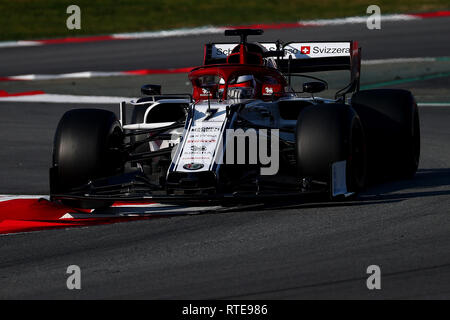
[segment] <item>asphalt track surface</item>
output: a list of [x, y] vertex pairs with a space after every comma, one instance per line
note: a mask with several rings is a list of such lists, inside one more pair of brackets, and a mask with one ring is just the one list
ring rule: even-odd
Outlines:
[[[86, 71], [119, 71], [152, 68], [172, 68], [196, 66], [202, 64], [203, 50], [203, 44], [209, 42], [222, 42], [237, 41], [236, 37], [225, 38], [221, 35], [201, 35], [172, 38], [76, 43], [61, 45], [51, 45], [20, 48], [20, 47], [2, 49], [0, 63], [0, 76], [8, 76], [24, 74], [47, 74]], [[445, 56], [450, 53], [450, 43], [447, 38], [450, 31], [450, 18], [435, 18], [429, 19], [398, 22], [382, 22], [382, 30], [368, 30], [365, 24], [344, 25], [287, 29], [283, 30], [266, 30], [262, 37], [256, 37], [261, 41], [274, 41], [278, 39], [285, 41], [312, 40], [359, 40], [363, 50], [364, 59], [408, 57]]]
[[[305, 204], [282, 208], [273, 207], [159, 219], [102, 226], [15, 234], [0, 237], [0, 298], [60, 299], [103, 298], [192, 299], [215, 298], [321, 299], [450, 298], [450, 112], [449, 107], [421, 107], [422, 153], [419, 171], [413, 180], [390, 182], [367, 189], [356, 201], [339, 203]], [[52, 136], [58, 120], [64, 111], [80, 105], [63, 106], [52, 104], [2, 102], [0, 124], [1, 193], [25, 194], [47, 192], [47, 169], [50, 162]], [[154, 67], [150, 58], [142, 65], [136, 59], [147, 55], [135, 51], [140, 45], [148, 49], [148, 41], [119, 42], [84, 44], [90, 50], [72, 65], [72, 57], [59, 57], [51, 48], [60, 52], [75, 52], [80, 44], [0, 50], [1, 75], [81, 71], [91, 69], [88, 64], [102, 70]], [[361, 26], [343, 26], [335, 28], [348, 32], [345, 38], [364, 38], [363, 47], [369, 58], [449, 55], [449, 43], [442, 38], [449, 26], [450, 19], [431, 19], [404, 25], [371, 35]], [[198, 60], [202, 37], [156, 40], [160, 43], [172, 43], [173, 47], [156, 46], [165, 53], [167, 67], [185, 66]], [[298, 39], [294, 33], [305, 32], [312, 39], [326, 39], [334, 29], [323, 28], [270, 32], [286, 39]], [[366, 268], [373, 264], [381, 266], [382, 290], [369, 291], [366, 287]], [[80, 266], [82, 273], [82, 289], [69, 291], [66, 287], [66, 268], [73, 264]], [[444, 81], [432, 80], [396, 86], [413, 90], [440, 87], [448, 98], [448, 77]], [[168, 54], [184, 46], [186, 50], [186, 65], [170, 64]], [[114, 46], [120, 53], [116, 64], [111, 57], [98, 60], [101, 55], [107, 55], [107, 46]], [[54, 58], [54, 65], [47, 69], [45, 61], [38, 63], [40, 54]], [[35, 57], [27, 50], [37, 50], [34, 64], [22, 59]], [[14, 50], [17, 61], [4, 62]], [[192, 40], [198, 47], [186, 45]], [[113, 90], [101, 94], [115, 94]]]

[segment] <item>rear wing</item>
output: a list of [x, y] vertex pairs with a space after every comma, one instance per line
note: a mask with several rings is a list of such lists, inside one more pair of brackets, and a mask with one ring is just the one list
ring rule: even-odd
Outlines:
[[[361, 48], [358, 47], [358, 41], [317, 41], [315, 42], [291, 42], [283, 44], [279, 42], [274, 43], [264, 42], [259, 42], [260, 45], [264, 47], [269, 51], [279, 52], [283, 51], [285, 55], [276, 57], [277, 68], [282, 72], [288, 75], [296, 73], [325, 71], [338, 70], [349, 70], [351, 75], [351, 82], [345, 89], [352, 90], [359, 89], [359, 85], [361, 58]], [[227, 57], [237, 45], [236, 43], [211, 43], [205, 45], [204, 60], [204, 65], [226, 63]]]

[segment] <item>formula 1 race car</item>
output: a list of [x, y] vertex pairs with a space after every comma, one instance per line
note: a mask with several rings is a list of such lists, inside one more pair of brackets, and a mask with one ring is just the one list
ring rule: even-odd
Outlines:
[[[121, 103], [119, 120], [111, 111], [95, 109], [74, 109], [65, 113], [59, 123], [54, 139], [53, 162], [50, 172], [50, 197], [72, 206], [94, 208], [107, 206], [116, 201], [141, 201], [150, 199], [165, 202], [217, 201], [221, 202], [300, 198], [304, 195], [325, 194], [333, 199], [354, 195], [368, 185], [386, 179], [413, 177], [418, 167], [420, 150], [419, 116], [415, 99], [409, 91], [389, 89], [359, 90], [360, 78], [361, 50], [356, 41], [326, 42], [247, 42], [247, 35], [262, 35], [262, 29], [225, 30], [225, 36], [240, 36], [240, 43], [210, 43], [205, 45], [204, 65], [191, 70], [188, 76], [193, 86], [192, 94], [162, 95], [160, 85], [144, 85], [141, 91], [145, 96], [135, 101]], [[304, 73], [334, 70], [350, 70], [350, 81], [330, 99], [320, 98], [315, 95], [327, 89], [327, 81]], [[305, 79], [301, 91], [295, 91], [291, 85], [293, 77]], [[127, 121], [127, 113], [131, 115], [131, 121]]]

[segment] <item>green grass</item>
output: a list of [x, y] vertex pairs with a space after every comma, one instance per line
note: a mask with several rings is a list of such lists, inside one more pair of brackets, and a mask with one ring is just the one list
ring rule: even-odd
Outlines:
[[[338, 0], [237, 0], [210, 1], [204, 0], [83, 0], [0, 0], [0, 40], [12, 40], [105, 34], [119, 32], [126, 32], [156, 30], [209, 25], [228, 25], [279, 22], [292, 22], [300, 20], [365, 15], [367, 6], [374, 3], [381, 7], [382, 14], [391, 13], [429, 11], [450, 9], [449, 0], [381, 0], [375, 1], [350, 0], [346, 1]], [[81, 7], [81, 30], [67, 30], [66, 25], [66, 8], [73, 3]]]

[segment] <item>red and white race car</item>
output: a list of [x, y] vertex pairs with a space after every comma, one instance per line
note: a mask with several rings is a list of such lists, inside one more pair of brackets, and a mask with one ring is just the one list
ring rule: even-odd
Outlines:
[[[262, 30], [241, 29], [224, 31], [226, 36], [240, 36], [239, 43], [206, 43], [203, 65], [192, 70], [188, 75], [193, 87], [192, 95], [163, 95], [159, 85], [144, 85], [142, 91], [146, 96], [135, 101], [121, 103], [119, 120], [113, 112], [94, 109], [70, 110], [62, 118], [55, 133], [53, 160], [50, 176], [52, 198], [79, 207], [94, 207], [107, 206], [114, 201], [140, 201], [148, 199], [163, 201], [266, 201], [274, 199], [299, 198], [303, 195], [325, 194], [334, 199], [355, 194], [367, 185], [385, 178], [413, 177], [418, 167], [420, 148], [420, 136], [418, 112], [414, 97], [409, 91], [388, 89], [359, 91], [361, 51], [356, 41], [298, 42], [247, 42], [247, 35], [262, 35]], [[316, 97], [318, 93], [327, 89], [327, 82], [309, 74], [315, 71], [349, 70], [350, 80], [330, 99]], [[300, 90], [296, 90], [290, 85], [294, 77], [304, 79]], [[132, 121], [127, 121], [126, 110], [132, 108]]]

